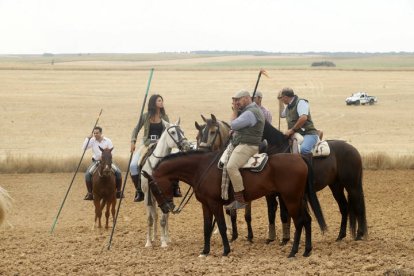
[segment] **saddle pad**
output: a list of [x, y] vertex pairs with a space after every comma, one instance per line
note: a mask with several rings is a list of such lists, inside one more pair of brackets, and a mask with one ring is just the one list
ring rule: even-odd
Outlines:
[[329, 156], [330, 152], [330, 148], [328, 142], [325, 140], [324, 140], [316, 143], [312, 150], [313, 157], [322, 157]]
[[[254, 172], [258, 172], [262, 171], [263, 168], [267, 162], [268, 158], [268, 156], [265, 152], [260, 154], [255, 154], [251, 157], [249, 159], [246, 163], [246, 164], [241, 167], [243, 169], [249, 169]], [[227, 154], [227, 150], [225, 150], [218, 164], [218, 169], [223, 169], [223, 165], [225, 161], [225, 157]]]

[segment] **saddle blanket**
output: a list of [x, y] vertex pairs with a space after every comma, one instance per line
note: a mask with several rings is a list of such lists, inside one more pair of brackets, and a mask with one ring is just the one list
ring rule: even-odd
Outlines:
[[[268, 159], [268, 155], [266, 153], [262, 153], [260, 154], [256, 154], [251, 157], [241, 168], [242, 169], [249, 169], [254, 172], [258, 172], [262, 171]], [[226, 161], [227, 153], [227, 149], [226, 149], [221, 157], [219, 161], [218, 166], [219, 169], [223, 169], [223, 167], [227, 160]]]
[[[330, 155], [330, 150], [328, 142], [325, 140], [320, 141], [318, 137], [318, 142], [316, 143], [312, 149], [312, 153], [313, 157], [325, 157]], [[291, 149], [292, 153], [299, 153], [300, 151], [300, 145], [303, 141], [303, 137], [300, 133], [295, 133], [291, 138], [293, 142], [292, 144], [292, 148]]]

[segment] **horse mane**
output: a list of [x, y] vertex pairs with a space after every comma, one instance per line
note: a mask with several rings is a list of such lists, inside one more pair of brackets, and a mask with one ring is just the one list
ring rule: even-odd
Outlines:
[[203, 154], [207, 153], [202, 151], [196, 150], [189, 150], [189, 151], [173, 153], [166, 156], [161, 159], [156, 165], [153, 170], [157, 169], [159, 165], [163, 162], [168, 160], [177, 158], [183, 156], [187, 156], [199, 154]]

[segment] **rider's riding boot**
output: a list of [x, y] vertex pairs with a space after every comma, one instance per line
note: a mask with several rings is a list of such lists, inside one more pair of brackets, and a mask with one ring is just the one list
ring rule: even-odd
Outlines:
[[[116, 198], [119, 198], [117, 199], [121, 198], [121, 196], [122, 190], [121, 192], [122, 182], [122, 178], [116, 178]], [[122, 194], [122, 198], [124, 198], [124, 195]]]
[[144, 193], [142, 191], [141, 186], [141, 182], [140, 175], [131, 175], [132, 180], [136, 189], [135, 195], [134, 202], [140, 202], [144, 200]]
[[84, 200], [93, 200], [92, 186], [92, 182], [90, 181], [86, 181], [86, 183], [87, 191], [88, 191], [85, 197], [84, 196]]
[[234, 192], [234, 196], [235, 200], [233, 202], [226, 206], [224, 208], [228, 210], [241, 209], [245, 208], [247, 204], [244, 198], [243, 190], [239, 192]]
[[182, 197], [182, 196], [179, 185], [179, 181], [173, 181], [173, 196], [176, 197]]

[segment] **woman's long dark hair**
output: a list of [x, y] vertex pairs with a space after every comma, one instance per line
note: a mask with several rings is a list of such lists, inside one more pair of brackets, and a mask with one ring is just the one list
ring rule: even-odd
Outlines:
[[[156, 115], [157, 111], [157, 107], [156, 104], [157, 99], [160, 98], [163, 100], [163, 98], [161, 95], [157, 94], [152, 94], [148, 102], [148, 111], [150, 118], [152, 118]], [[162, 116], [165, 116], [166, 114], [164, 107], [160, 109], [160, 112]]]

